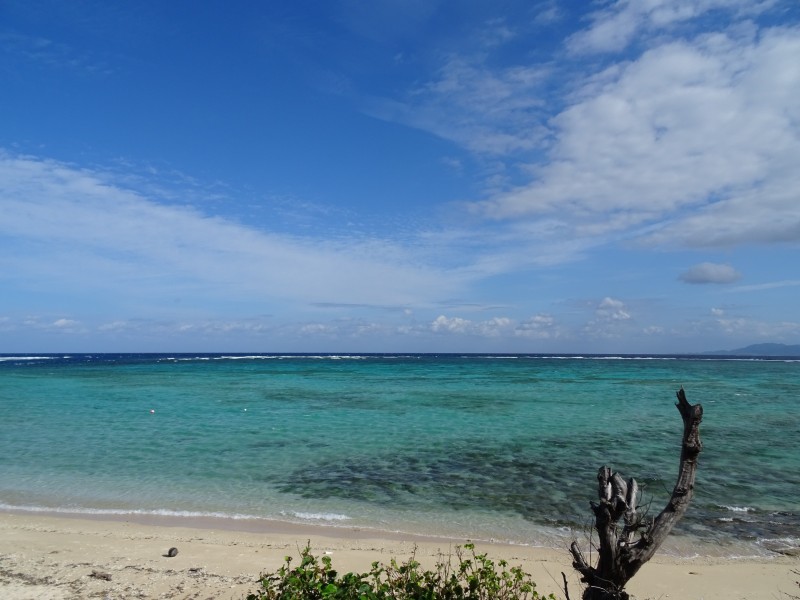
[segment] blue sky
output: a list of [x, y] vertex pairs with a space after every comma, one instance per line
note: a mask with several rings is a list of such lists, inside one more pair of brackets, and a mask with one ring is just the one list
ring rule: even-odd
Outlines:
[[0, 13], [0, 352], [163, 351], [696, 352], [763, 342], [800, 343], [800, 5], [794, 0], [657, 0], [596, 2], [431, 0], [247, 2], [3, 1]]

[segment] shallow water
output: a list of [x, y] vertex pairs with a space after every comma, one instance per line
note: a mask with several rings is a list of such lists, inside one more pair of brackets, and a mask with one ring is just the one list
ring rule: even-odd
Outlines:
[[[683, 384], [690, 402], [704, 404], [703, 441], [695, 498], [670, 547], [676, 553], [758, 554], [776, 540], [795, 546], [800, 538], [800, 362], [788, 360], [718, 360], [684, 357], [599, 357], [376, 355], [351, 356], [77, 355], [69, 357], [0, 357], [0, 507], [107, 513], [209, 514], [320, 523], [539, 545], [562, 545], [567, 538], [581, 535], [589, 521], [588, 501], [594, 498], [597, 468], [604, 464], [638, 480], [655, 513], [667, 498], [677, 472], [682, 425], [673, 394]], [[698, 546], [699, 537], [713, 543]]]

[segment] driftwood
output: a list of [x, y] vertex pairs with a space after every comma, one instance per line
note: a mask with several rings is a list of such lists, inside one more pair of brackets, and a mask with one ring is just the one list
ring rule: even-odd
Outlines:
[[[655, 553], [675, 525], [685, 513], [693, 496], [698, 457], [702, 449], [699, 428], [703, 413], [702, 406], [689, 404], [682, 387], [677, 393], [677, 406], [684, 423], [679, 473], [670, 500], [658, 516], [650, 522], [638, 510], [638, 485], [634, 478], [626, 480], [606, 466], [601, 467], [598, 474], [598, 488], [599, 502], [590, 502], [595, 518], [595, 527], [599, 540], [597, 565], [593, 567], [587, 563], [577, 543], [573, 542], [570, 549], [573, 559], [573, 567], [579, 572], [586, 587], [582, 596], [582, 600], [629, 600], [630, 596], [624, 589], [626, 584]], [[620, 531], [619, 524], [621, 519], [623, 523]]]

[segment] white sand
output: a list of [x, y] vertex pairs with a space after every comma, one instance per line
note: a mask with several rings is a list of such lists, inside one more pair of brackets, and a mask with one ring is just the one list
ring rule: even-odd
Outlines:
[[[7, 600], [34, 600], [162, 598], [240, 599], [255, 590], [258, 573], [278, 569], [287, 554], [295, 557], [309, 539], [315, 554], [329, 554], [338, 572], [367, 571], [373, 561], [406, 560], [416, 548], [416, 558], [429, 567], [441, 552], [447, 553], [464, 540], [420, 539], [346, 528], [307, 527], [275, 523], [257, 533], [219, 528], [219, 522], [208, 522], [149, 519], [145, 522], [115, 521], [34, 514], [0, 513], [0, 598]], [[786, 598], [785, 593], [800, 595], [793, 570], [800, 570], [800, 559], [776, 555], [773, 559], [728, 560], [705, 558], [686, 560], [656, 556], [631, 582], [628, 590], [641, 600], [671, 598], [706, 600], [773, 600]], [[568, 573], [572, 600], [580, 597], [580, 585], [572, 570], [567, 550], [540, 549], [523, 546], [479, 544], [477, 549], [495, 560], [503, 558], [533, 574], [541, 593], [554, 593], [562, 599], [561, 571]], [[164, 556], [170, 547], [178, 547], [179, 554], [173, 558]]]

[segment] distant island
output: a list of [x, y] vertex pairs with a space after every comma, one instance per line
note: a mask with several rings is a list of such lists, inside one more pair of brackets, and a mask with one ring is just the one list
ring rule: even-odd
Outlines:
[[800, 356], [800, 345], [790, 345], [778, 343], [762, 343], [749, 345], [745, 347], [731, 350], [720, 350], [705, 352], [702, 354], [713, 355], [734, 355], [757, 356]]

